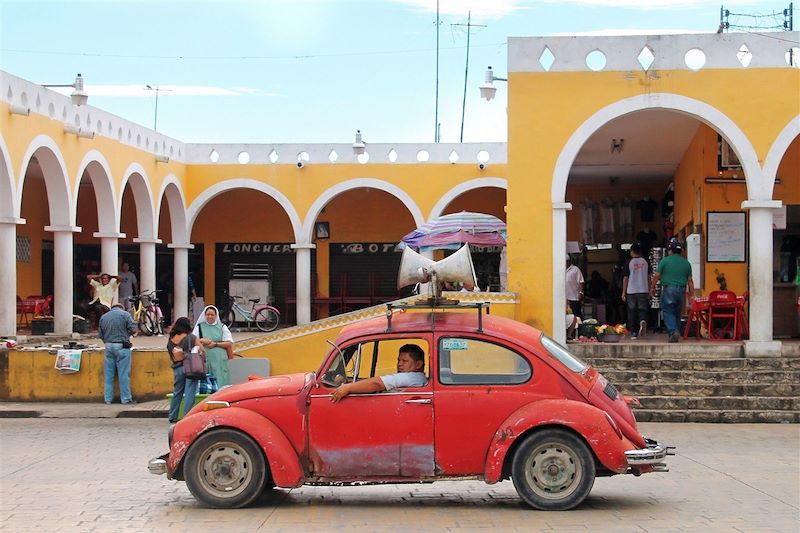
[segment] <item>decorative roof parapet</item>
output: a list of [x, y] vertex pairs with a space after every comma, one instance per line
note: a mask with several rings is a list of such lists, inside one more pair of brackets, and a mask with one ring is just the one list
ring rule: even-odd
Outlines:
[[[800, 32], [772, 32], [766, 33], [681, 34], [675, 35], [517, 37], [508, 38], [508, 72], [564, 72], [673, 70], [768, 68], [789, 68], [789, 49], [793, 50], [793, 66], [800, 64]], [[604, 57], [605, 63], [602, 68], [597, 68], [602, 61], [587, 61], [587, 56], [598, 50]], [[639, 57], [648, 48], [652, 58], [643, 62]], [[697, 69], [698, 61], [703, 64]]]

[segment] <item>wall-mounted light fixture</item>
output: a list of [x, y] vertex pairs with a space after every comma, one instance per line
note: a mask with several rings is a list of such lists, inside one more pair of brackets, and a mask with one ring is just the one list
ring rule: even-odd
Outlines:
[[9, 106], [9, 113], [14, 114], [25, 116], [30, 116], [30, 108], [14, 104]]
[[85, 105], [88, 100], [88, 95], [84, 90], [84, 80], [79, 72], [73, 84], [42, 84], [43, 87], [53, 88], [54, 87], [71, 87], [75, 90], [71, 93], [70, 98], [73, 104], [77, 106]]
[[617, 139], [615, 138], [611, 140], [610, 153], [620, 153], [623, 151], [625, 142], [624, 138]]
[[77, 126], [70, 124], [65, 124], [63, 129], [65, 133], [73, 134], [83, 138], [92, 139], [95, 137], [95, 132], [88, 130], [84, 130]]
[[156, 154], [154, 157], [157, 162], [166, 163], [170, 161], [169, 157], [165, 155]]
[[490, 102], [495, 97], [497, 89], [494, 84], [494, 81], [508, 81], [507, 78], [502, 78], [494, 76], [493, 71], [491, 66], [489, 66], [485, 74], [485, 82], [479, 88], [481, 97]]
[[354, 155], [358, 156], [364, 154], [366, 150], [366, 144], [363, 140], [360, 130], [357, 130], [355, 137], [355, 141], [352, 147]]

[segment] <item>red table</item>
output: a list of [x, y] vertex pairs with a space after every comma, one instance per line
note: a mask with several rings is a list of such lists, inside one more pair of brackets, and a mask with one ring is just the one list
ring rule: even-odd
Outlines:
[[[709, 338], [718, 340], [724, 338], [716, 336], [711, 321], [711, 300], [707, 297], [699, 297], [692, 300], [683, 337], [687, 339], [692, 322], [696, 323], [695, 334], [697, 339], [701, 339], [701, 326], [711, 333]], [[733, 328], [733, 340], [740, 340], [749, 335], [748, 321], [746, 311], [746, 296], [736, 296], [735, 300], [729, 304], [723, 305], [717, 304], [718, 308], [732, 309], [735, 316], [730, 318], [735, 325]], [[731, 331], [727, 328], [723, 328], [723, 331]]]

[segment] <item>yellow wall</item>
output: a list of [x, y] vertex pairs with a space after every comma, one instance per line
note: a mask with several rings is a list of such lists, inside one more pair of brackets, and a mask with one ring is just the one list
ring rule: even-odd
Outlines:
[[[708, 103], [733, 120], [753, 145], [760, 160], [764, 159], [771, 145], [788, 122], [797, 116], [797, 98], [787, 98], [786, 87], [798, 87], [797, 69], [707, 69], [698, 71], [616, 72], [579, 72], [509, 73], [508, 126], [508, 195], [515, 200], [508, 205], [509, 243], [509, 289], [520, 293], [520, 319], [548, 331], [552, 328], [552, 227], [551, 182], [557, 159], [570, 137], [590, 117], [603, 107], [630, 97], [662, 92], [682, 95]], [[720, 207], [716, 202], [705, 207]], [[729, 193], [728, 200], [732, 199], [736, 193]]]

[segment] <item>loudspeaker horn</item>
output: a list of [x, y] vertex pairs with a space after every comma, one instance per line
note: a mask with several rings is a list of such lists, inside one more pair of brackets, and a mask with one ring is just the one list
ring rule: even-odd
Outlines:
[[435, 262], [408, 248], [404, 249], [398, 276], [398, 289], [414, 283], [420, 283], [431, 282], [431, 287], [434, 292], [432, 296], [436, 299], [440, 299], [443, 286], [447, 283], [459, 283], [468, 290], [472, 290], [477, 283], [468, 243], [455, 253], [441, 261]]

